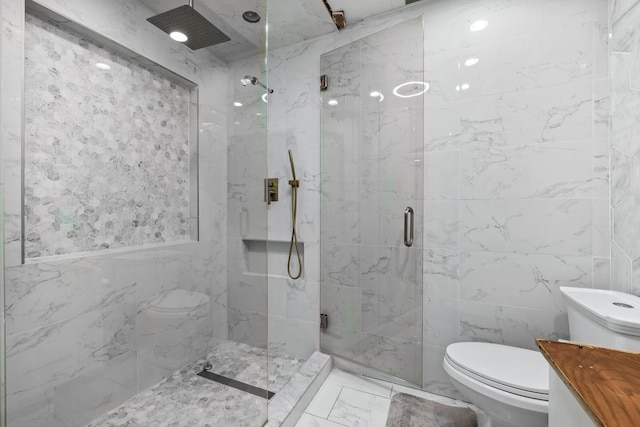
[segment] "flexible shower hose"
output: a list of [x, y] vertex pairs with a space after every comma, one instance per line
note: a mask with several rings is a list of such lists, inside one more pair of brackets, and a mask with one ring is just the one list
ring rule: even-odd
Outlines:
[[[301, 277], [302, 271], [302, 263], [298, 240], [296, 228], [297, 212], [297, 191], [299, 182], [296, 178], [292, 153], [289, 149], [289, 154], [292, 172], [293, 180], [289, 181], [292, 188], [292, 232], [288, 256], [287, 267], [289, 277], [295, 280]], [[294, 276], [291, 271], [291, 259], [294, 246], [296, 252], [299, 269], [298, 274]]]

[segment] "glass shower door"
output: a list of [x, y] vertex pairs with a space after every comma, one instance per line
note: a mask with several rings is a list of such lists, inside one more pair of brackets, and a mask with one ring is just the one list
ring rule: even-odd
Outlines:
[[429, 88], [423, 81], [423, 40], [422, 19], [417, 19], [394, 26], [323, 55], [321, 59], [321, 75], [327, 75], [328, 86], [322, 96], [321, 314], [326, 315], [327, 326], [321, 333], [321, 350], [350, 362], [364, 373], [367, 368], [422, 385], [422, 255], [423, 159], [423, 93]]

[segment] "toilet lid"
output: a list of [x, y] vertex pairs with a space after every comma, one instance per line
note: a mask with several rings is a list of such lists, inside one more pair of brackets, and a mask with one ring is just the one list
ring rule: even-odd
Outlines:
[[149, 310], [165, 313], [175, 313], [188, 312], [209, 302], [209, 297], [203, 293], [191, 291], [187, 291], [179, 289], [175, 289], [157, 296], [150, 301], [149, 306]]
[[477, 342], [462, 342], [449, 345], [446, 350], [446, 357], [467, 374], [477, 380], [505, 391], [524, 396], [548, 401], [549, 380], [548, 367], [547, 362], [539, 352], [520, 348], [491, 343]]

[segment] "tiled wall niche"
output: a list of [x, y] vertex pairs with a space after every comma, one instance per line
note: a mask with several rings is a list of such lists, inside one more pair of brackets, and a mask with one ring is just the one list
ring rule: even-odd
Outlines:
[[153, 69], [54, 23], [50, 13], [42, 19], [29, 13], [25, 25], [25, 168], [24, 255], [27, 259], [197, 239], [197, 130], [197, 86], [158, 67]]

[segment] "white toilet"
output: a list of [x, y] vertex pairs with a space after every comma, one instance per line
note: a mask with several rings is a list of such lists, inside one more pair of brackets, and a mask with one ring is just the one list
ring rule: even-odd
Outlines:
[[[549, 367], [543, 356], [537, 351], [483, 342], [463, 342], [451, 344], [447, 347], [443, 365], [452, 382], [464, 398], [473, 403], [487, 414], [484, 427], [540, 427], [548, 425], [548, 413]], [[596, 345], [640, 352], [640, 297], [613, 291], [561, 287], [567, 306], [571, 340]]]

